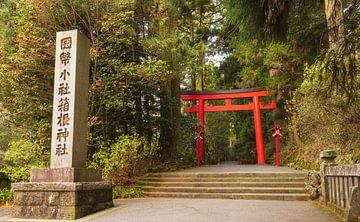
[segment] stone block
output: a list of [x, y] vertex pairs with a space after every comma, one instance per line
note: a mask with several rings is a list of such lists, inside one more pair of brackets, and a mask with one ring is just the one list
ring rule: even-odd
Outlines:
[[336, 158], [337, 156], [337, 152], [333, 150], [323, 150], [325, 151], [321, 151], [320, 156], [320, 158]]
[[113, 206], [112, 195], [112, 187], [111, 182], [101, 182], [53, 183], [49, 182], [39, 183], [33, 183], [15, 183], [12, 187], [15, 192], [13, 216], [23, 218], [34, 218], [57, 219], [76, 219], [87, 215]]
[[59, 211], [58, 206], [48, 206], [44, 205], [28, 206], [18, 206], [14, 205], [13, 213], [13, 217], [26, 218], [35, 218], [54, 219], [63, 219], [57, 217]]
[[59, 192], [60, 199], [59, 200], [59, 205], [64, 206], [73, 206], [78, 205], [77, 200], [77, 196], [76, 198], [77, 193], [73, 192]]
[[93, 182], [91, 183], [85, 182], [81, 184], [83, 185], [82, 189], [85, 190], [97, 190], [110, 189], [112, 187], [112, 183], [110, 182]]
[[11, 186], [13, 190], [18, 191], [67, 191], [71, 191], [82, 190], [82, 184], [80, 183], [66, 183], [50, 182], [46, 182], [42, 183], [38, 182], [31, 182], [29, 183], [13, 183]]
[[56, 219], [73, 219], [80, 218], [80, 216], [76, 215], [76, 211], [77, 207], [73, 206], [62, 206], [60, 207], [59, 208], [56, 217]]
[[45, 199], [45, 193], [36, 191], [35, 192], [29, 191], [31, 192], [24, 191], [22, 192], [15, 192], [14, 195], [14, 202], [15, 202], [22, 206], [25, 205], [42, 205]]
[[102, 179], [101, 171], [93, 169], [81, 168], [75, 168], [66, 167], [62, 168], [37, 168], [31, 169], [30, 178], [30, 182], [90, 182], [101, 181]]
[[58, 206], [60, 203], [60, 192], [44, 192], [45, 196], [45, 205], [52, 206]]
[[101, 190], [96, 190], [90, 191], [92, 190], [85, 190], [87, 191], [83, 191], [79, 193], [78, 192], [77, 198], [77, 202], [80, 203], [88, 205], [92, 205], [96, 203], [96, 201], [101, 199]]
[[360, 187], [356, 187], [358, 186], [352, 188], [351, 192], [350, 207], [347, 213], [346, 217], [346, 221], [349, 222], [358, 222], [358, 220], [360, 217]]
[[321, 159], [326, 163], [335, 163], [335, 159], [337, 156], [337, 152], [333, 150], [323, 150], [325, 151], [321, 151], [320, 156]]

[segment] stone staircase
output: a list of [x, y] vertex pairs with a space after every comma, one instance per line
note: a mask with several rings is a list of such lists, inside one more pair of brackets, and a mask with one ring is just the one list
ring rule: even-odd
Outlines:
[[184, 173], [174, 172], [172, 173], [160, 173], [154, 174], [144, 177], [138, 178], [137, 183], [143, 187], [145, 195], [151, 197], [184, 198], [207, 198], [230, 199], [248, 199], [271, 200], [308, 200], [309, 196], [305, 191], [305, 173], [283, 172], [279, 173], [263, 172], [248, 173], [208, 172], [200, 172]]

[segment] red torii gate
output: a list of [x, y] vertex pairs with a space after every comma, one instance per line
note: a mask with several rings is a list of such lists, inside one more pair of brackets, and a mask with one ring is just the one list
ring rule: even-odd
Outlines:
[[[265, 164], [264, 146], [263, 143], [262, 127], [260, 111], [262, 109], [276, 109], [276, 103], [274, 102], [264, 104], [260, 102], [260, 97], [263, 97], [271, 95], [269, 91], [258, 88], [252, 88], [248, 89], [230, 90], [208, 91], [182, 91], [180, 97], [181, 100], [194, 101], [198, 101], [196, 106], [187, 107], [183, 110], [186, 112], [197, 112], [200, 125], [199, 134], [200, 132], [199, 138], [197, 141], [197, 165], [200, 166], [200, 162], [203, 158], [204, 154], [204, 117], [205, 112], [234, 111], [249, 110], [253, 110], [254, 114], [254, 121], [256, 140], [256, 144], [258, 164]], [[238, 105], [232, 105], [232, 99], [240, 99], [242, 98], [252, 98], [252, 102], [248, 104]], [[205, 100], [225, 100], [225, 105], [209, 106], [205, 104]]]

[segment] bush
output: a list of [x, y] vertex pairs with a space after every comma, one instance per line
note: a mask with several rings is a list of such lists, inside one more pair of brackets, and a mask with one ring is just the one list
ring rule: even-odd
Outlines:
[[195, 152], [196, 148], [196, 142], [195, 140], [196, 132], [199, 128], [198, 122], [194, 115], [183, 115], [181, 118], [181, 124], [180, 128], [181, 132], [181, 148], [182, 149], [178, 150], [178, 154], [181, 158], [185, 160], [185, 162], [194, 163], [196, 162], [196, 156]]
[[49, 151], [45, 149], [45, 147], [39, 144], [35, 144], [35, 143], [28, 140], [20, 140], [18, 141], [14, 141], [9, 144], [9, 149], [5, 153], [4, 157], [5, 165], [1, 170], [2, 172], [6, 174], [9, 179], [13, 182], [28, 181], [30, 174], [29, 172], [31, 168], [41, 168], [48, 167], [50, 162], [50, 156]]
[[14, 196], [14, 191], [10, 189], [3, 189], [1, 190], [0, 191], [0, 203], [7, 203], [9, 201], [13, 200]]
[[360, 114], [359, 110], [360, 104], [359, 100], [349, 104], [346, 98], [338, 93], [330, 96], [326, 96], [326, 87], [321, 88], [317, 85], [313, 85], [310, 81], [306, 87], [303, 86], [303, 90], [301, 93], [297, 92], [296, 96], [292, 103], [290, 111], [293, 114], [291, 118], [289, 127], [292, 137], [288, 144], [283, 150], [284, 162], [291, 163], [292, 166], [299, 168], [313, 170], [318, 170], [321, 162], [319, 156], [320, 152], [327, 149], [336, 150], [339, 155], [336, 161], [342, 164], [353, 164], [359, 162], [359, 155], [360, 139], [359, 135], [360, 129]]
[[129, 179], [135, 175], [136, 175], [140, 168], [140, 163], [151, 158], [156, 154], [158, 147], [155, 142], [148, 144], [144, 138], [136, 135], [134, 136], [124, 135], [117, 138], [113, 144], [109, 148], [104, 146], [97, 152], [93, 155], [93, 159], [89, 165], [92, 168], [98, 168], [102, 169], [103, 175], [105, 179], [111, 180], [117, 184], [124, 184], [129, 183]]
[[143, 195], [143, 191], [142, 188], [138, 187], [128, 187], [118, 186], [113, 189], [113, 198], [130, 198], [139, 197]]

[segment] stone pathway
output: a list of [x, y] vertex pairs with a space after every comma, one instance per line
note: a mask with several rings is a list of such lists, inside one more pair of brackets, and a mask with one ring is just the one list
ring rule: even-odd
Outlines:
[[[310, 202], [302, 201], [270, 201], [248, 200], [227, 200], [205, 199], [178, 199], [156, 198], [140, 198], [142, 199], [115, 200], [115, 207], [77, 220], [76, 222], [148, 222], [243, 222], [331, 222], [335, 222], [336, 220], [323, 212], [316, 206]], [[8, 210], [5, 216], [1, 212], [5, 209], [0, 209], [0, 222], [7, 221], [33, 222], [37, 221], [44, 222], [55, 222], [55, 220], [38, 220], [18, 219], [10, 218]]]
[[151, 174], [137, 179], [137, 184], [144, 186], [144, 194], [149, 197], [174, 198], [199, 198], [236, 199], [271, 200], [300, 200], [305, 201], [309, 199], [309, 195], [306, 194], [305, 183], [306, 172], [298, 171], [285, 167], [277, 167], [266, 165], [238, 165], [237, 162], [224, 162], [227, 164], [219, 165], [207, 165], [179, 171]]

